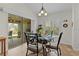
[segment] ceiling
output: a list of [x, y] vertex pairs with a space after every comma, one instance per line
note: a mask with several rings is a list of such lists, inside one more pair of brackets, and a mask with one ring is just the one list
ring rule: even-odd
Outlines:
[[[52, 13], [61, 11], [68, 10], [72, 9], [72, 3], [44, 3], [43, 5], [46, 10], [48, 13]], [[42, 6], [42, 4], [40, 3], [28, 3], [26, 4], [31, 10], [32, 8], [33, 12], [37, 14], [40, 10]]]

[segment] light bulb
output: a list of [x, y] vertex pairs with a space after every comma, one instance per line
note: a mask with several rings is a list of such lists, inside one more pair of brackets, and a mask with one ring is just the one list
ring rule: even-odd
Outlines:
[[41, 13], [39, 13], [38, 16], [41, 16]]
[[45, 11], [41, 10], [41, 14], [45, 13], [43, 12]]
[[43, 14], [46, 16], [47, 16], [47, 13]]

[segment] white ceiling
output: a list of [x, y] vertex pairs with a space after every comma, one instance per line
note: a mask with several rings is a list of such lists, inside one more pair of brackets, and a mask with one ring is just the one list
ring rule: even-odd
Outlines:
[[[46, 10], [48, 13], [52, 13], [62, 11], [72, 9], [72, 4], [70, 3], [44, 3], [43, 5]], [[33, 12], [37, 14], [40, 10], [42, 5], [41, 3], [27, 3], [26, 5], [33, 10]]]

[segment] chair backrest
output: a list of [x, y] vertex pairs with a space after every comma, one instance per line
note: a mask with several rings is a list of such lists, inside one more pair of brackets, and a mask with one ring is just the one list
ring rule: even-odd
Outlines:
[[28, 45], [29, 44], [28, 35], [25, 31], [24, 33], [27, 44]]
[[58, 39], [57, 48], [59, 46], [60, 42], [63, 32], [61, 32]]
[[28, 33], [24, 32], [26, 39], [27, 45], [31, 44], [33, 40], [37, 40], [37, 34], [35, 33], [30, 33], [26, 32]]

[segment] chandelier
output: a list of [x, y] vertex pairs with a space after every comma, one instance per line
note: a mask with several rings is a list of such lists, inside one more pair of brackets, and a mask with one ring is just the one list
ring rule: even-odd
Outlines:
[[47, 16], [47, 12], [44, 7], [42, 2], [42, 7], [38, 14], [38, 16]]

